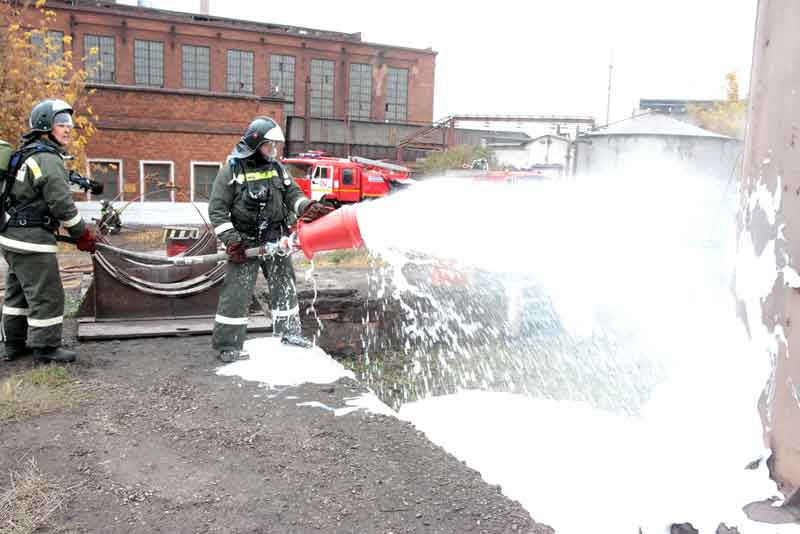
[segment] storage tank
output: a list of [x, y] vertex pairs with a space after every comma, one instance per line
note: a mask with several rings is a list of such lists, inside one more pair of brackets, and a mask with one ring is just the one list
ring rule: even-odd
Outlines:
[[579, 137], [575, 144], [575, 174], [584, 176], [623, 175], [650, 172], [655, 168], [684, 174], [709, 176], [724, 181], [732, 181], [741, 152], [741, 144], [739, 140], [712, 132], [659, 113], [646, 113], [593, 130]]

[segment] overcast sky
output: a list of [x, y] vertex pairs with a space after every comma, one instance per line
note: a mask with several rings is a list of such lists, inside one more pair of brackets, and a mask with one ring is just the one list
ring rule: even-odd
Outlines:
[[[613, 55], [611, 121], [629, 117], [641, 98], [723, 99], [725, 73], [737, 71], [743, 94], [747, 92], [757, 0], [533, 0], [521, 1], [501, 0], [449, 3], [424, 0], [377, 2], [314, 0], [280, 3], [233, 0], [210, 0], [211, 15], [239, 18], [347, 32], [361, 32], [363, 41], [420, 48], [432, 47], [437, 53], [434, 119], [455, 113], [534, 114], [590, 114], [605, 123], [609, 63]], [[191, 12], [199, 11], [200, 0], [147, 0], [152, 7]], [[136, 0], [123, 0], [119, 3], [135, 4]]]

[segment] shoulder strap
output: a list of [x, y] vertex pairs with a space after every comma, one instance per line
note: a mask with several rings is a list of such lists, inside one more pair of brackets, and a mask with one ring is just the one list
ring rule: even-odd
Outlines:
[[[4, 212], [8, 209], [11, 192], [17, 173], [24, 163], [32, 156], [38, 153], [53, 153], [60, 156], [60, 154], [55, 148], [41, 143], [36, 142], [24, 146], [11, 154], [9, 162], [8, 170], [3, 178], [2, 188], [0, 191], [0, 211]], [[34, 174], [42, 175], [37, 162], [34, 161], [30, 168]]]
[[9, 178], [15, 178], [20, 167], [32, 156], [39, 153], [52, 153], [60, 156], [60, 153], [53, 147], [40, 143], [32, 143], [21, 148], [13, 153], [12, 154], [9, 161]]

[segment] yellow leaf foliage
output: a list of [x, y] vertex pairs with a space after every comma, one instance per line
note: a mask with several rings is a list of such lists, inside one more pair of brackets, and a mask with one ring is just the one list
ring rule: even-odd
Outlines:
[[695, 105], [689, 106], [688, 113], [693, 122], [703, 128], [724, 135], [740, 139], [744, 137], [747, 107], [747, 101], [740, 98], [738, 80], [735, 72], [731, 72], [726, 75], [726, 100], [715, 104], [710, 108]]
[[[33, 4], [0, 2], [0, 62], [0, 138], [16, 145], [27, 128], [30, 111], [37, 102], [47, 98], [59, 98], [71, 104], [75, 110], [74, 119], [77, 128], [73, 133], [69, 149], [74, 158], [73, 163], [75, 169], [84, 172], [86, 168], [86, 156], [85, 149], [88, 141], [95, 132], [94, 123], [97, 119], [88, 106], [89, 90], [86, 86], [87, 74], [78, 60], [74, 62], [71, 48], [71, 40], [65, 35], [63, 55], [60, 46], [48, 37], [48, 24], [53, 21], [54, 13], [45, 11], [45, 0], [38, 0]], [[33, 28], [22, 15], [36, 12], [38, 21]], [[43, 46], [33, 44], [30, 37], [34, 34], [42, 38]]]

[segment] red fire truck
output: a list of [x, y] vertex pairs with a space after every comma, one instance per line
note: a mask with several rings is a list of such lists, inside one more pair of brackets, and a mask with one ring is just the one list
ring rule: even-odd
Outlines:
[[410, 170], [402, 166], [360, 157], [340, 158], [327, 156], [321, 152], [301, 153], [298, 157], [284, 158], [281, 161], [306, 195], [311, 199], [324, 201], [335, 206], [358, 202], [367, 198], [381, 197], [398, 188], [409, 185], [415, 181], [410, 178]]

